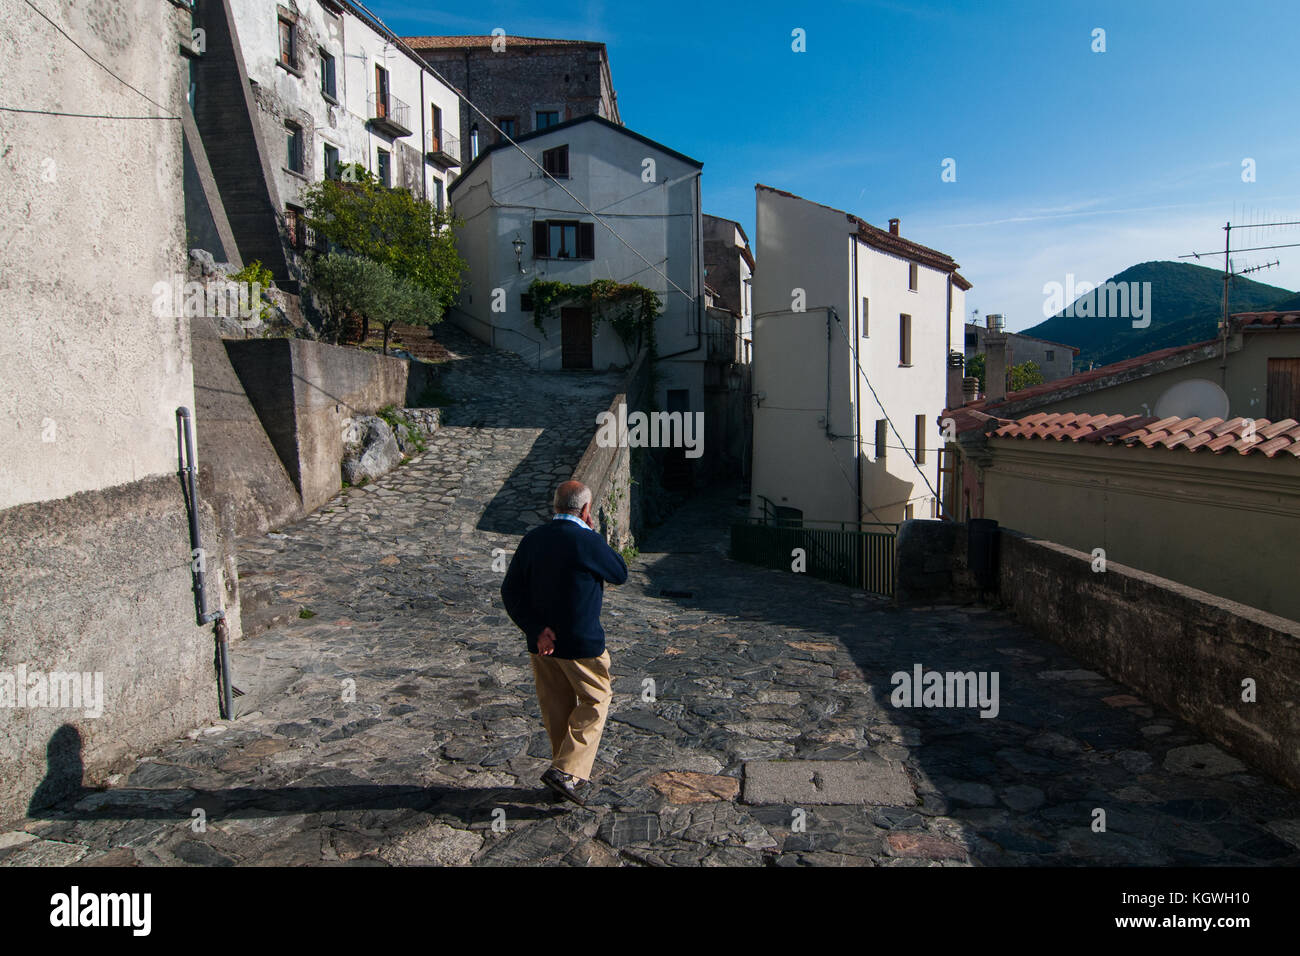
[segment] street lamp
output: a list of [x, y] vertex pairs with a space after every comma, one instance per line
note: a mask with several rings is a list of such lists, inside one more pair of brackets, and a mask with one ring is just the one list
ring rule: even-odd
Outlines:
[[517, 232], [512, 244], [516, 257], [518, 269], [521, 275], [528, 274], [522, 265], [522, 254], [526, 243], [521, 238]]

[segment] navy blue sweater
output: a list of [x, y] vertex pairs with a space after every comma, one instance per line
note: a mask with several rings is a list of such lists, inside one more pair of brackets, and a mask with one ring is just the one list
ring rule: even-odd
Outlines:
[[537, 638], [545, 627], [550, 627], [557, 637], [553, 657], [564, 659], [585, 659], [599, 656], [605, 649], [605, 635], [600, 622], [604, 583], [623, 584], [629, 576], [624, 561], [598, 533], [569, 520], [556, 518], [526, 533], [513, 557], [501, 587], [503, 603], [512, 621], [524, 632], [529, 652], [537, 654]]

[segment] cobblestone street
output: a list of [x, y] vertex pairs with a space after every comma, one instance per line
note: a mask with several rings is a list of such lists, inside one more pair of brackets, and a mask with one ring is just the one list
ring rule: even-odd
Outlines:
[[[106, 791], [94, 790], [0, 831], [0, 864], [155, 864], [991, 865], [1294, 864], [1300, 861], [1300, 799], [1241, 765], [1190, 729], [996, 612], [979, 607], [891, 608], [885, 601], [836, 585], [727, 560], [727, 522], [737, 513], [735, 488], [697, 497], [645, 539], [626, 586], [606, 589], [605, 616], [616, 692], [595, 772], [594, 803], [586, 809], [554, 804], [537, 781], [549, 758], [523, 640], [501, 609], [493, 549], [512, 550], [523, 532], [549, 514], [549, 492], [570, 474], [621, 377], [618, 373], [537, 373], [516, 360], [449, 335], [456, 355], [443, 387], [456, 400], [425, 454], [364, 488], [349, 490], [315, 515], [241, 547], [241, 588], [263, 596], [277, 624], [233, 647], [238, 720], [196, 730], [150, 754]], [[892, 673], [926, 670], [998, 672], [1001, 711], [987, 720], [974, 708], [898, 709], [890, 704]], [[768, 799], [745, 771], [771, 761], [808, 761], [807, 800]], [[890, 803], [847, 803], [824, 762], [833, 762], [890, 797]], [[1105, 832], [1092, 829], [1098, 808], [1105, 812]]]

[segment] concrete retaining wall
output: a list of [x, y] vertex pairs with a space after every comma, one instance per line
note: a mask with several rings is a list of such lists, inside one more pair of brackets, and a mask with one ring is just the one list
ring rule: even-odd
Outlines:
[[[0, 820], [23, 816], [33, 798], [39, 806], [100, 781], [118, 762], [219, 716], [213, 626], [197, 626], [191, 574], [191, 546], [185, 501], [179, 478], [170, 475], [0, 511], [0, 694]], [[88, 718], [83, 707], [18, 706], [15, 677], [21, 664], [30, 676], [53, 671], [102, 674], [103, 715]], [[219, 535], [214, 510], [201, 506], [201, 525], [208, 554], [208, 606], [227, 609], [232, 637], [240, 635], [235, 557], [229, 541]]]
[[340, 467], [346, 419], [372, 413], [388, 405], [404, 406], [407, 398], [408, 362], [365, 351], [298, 339], [265, 339], [225, 342], [232, 365], [275, 450], [301, 498], [303, 511], [313, 511], [338, 493], [341, 487]]

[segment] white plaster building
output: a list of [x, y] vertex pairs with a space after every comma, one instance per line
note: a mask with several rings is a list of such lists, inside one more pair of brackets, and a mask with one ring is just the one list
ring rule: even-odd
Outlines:
[[341, 164], [359, 163], [387, 185], [405, 189], [444, 207], [449, 183], [460, 163], [460, 101], [456, 92], [436, 77], [427, 64], [379, 21], [358, 6], [343, 0], [225, 0], [232, 15], [239, 56], [250, 83], [266, 155], [289, 246], [301, 250], [306, 241], [300, 195], [304, 186], [336, 174]]
[[[592, 327], [592, 317], [580, 308], [562, 309], [538, 331], [527, 292], [534, 279], [583, 284], [602, 278], [642, 285], [659, 293], [665, 307], [657, 323], [658, 406], [669, 411], [702, 411], [707, 344], [702, 331], [703, 273], [700, 179], [702, 164], [608, 120], [591, 114], [518, 138], [521, 149], [555, 176], [548, 176], [507, 142], [486, 148], [453, 184], [451, 193], [456, 212], [465, 221], [458, 233], [458, 247], [470, 266], [460, 304], [447, 317], [483, 341], [515, 352], [536, 367], [547, 369], [625, 367], [633, 358], [610, 327]], [[622, 242], [565, 192], [565, 188], [619, 232]]]
[[961, 350], [966, 282], [949, 256], [902, 238], [895, 219], [887, 232], [847, 213], [760, 184], [756, 189], [756, 259], [764, 265], [754, 276], [754, 437], [751, 514], [760, 516], [774, 508], [790, 519], [891, 523], [937, 515], [938, 461], [942, 443], [938, 420], [949, 390], [948, 355]]

